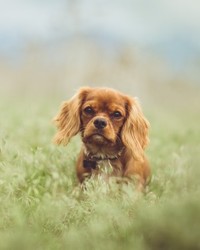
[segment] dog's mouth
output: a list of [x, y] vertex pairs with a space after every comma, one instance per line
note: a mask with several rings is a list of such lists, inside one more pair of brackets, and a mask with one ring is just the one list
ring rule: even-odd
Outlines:
[[109, 139], [111, 138], [108, 138], [104, 135], [100, 133], [96, 133], [92, 134], [84, 138], [83, 137], [83, 142], [88, 143], [92, 143], [101, 145], [106, 144], [113, 143], [113, 140]]

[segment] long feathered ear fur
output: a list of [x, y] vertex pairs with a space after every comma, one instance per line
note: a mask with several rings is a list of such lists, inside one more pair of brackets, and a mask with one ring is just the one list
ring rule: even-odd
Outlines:
[[134, 97], [134, 99], [127, 97], [127, 118], [124, 125], [122, 129], [121, 136], [123, 142], [126, 147], [130, 149], [132, 153], [134, 158], [141, 161], [144, 159], [144, 149], [146, 145], [147, 145], [149, 141], [148, 134], [149, 123], [144, 116], [138, 102]]
[[58, 130], [54, 138], [54, 143], [57, 144], [61, 144], [65, 145], [69, 142], [71, 138], [77, 134], [80, 130], [81, 121], [80, 120], [80, 109], [84, 99], [89, 89], [90, 88], [81, 88], [78, 93], [74, 96], [68, 101], [67, 101], [62, 104], [59, 112], [53, 120], [57, 126]]

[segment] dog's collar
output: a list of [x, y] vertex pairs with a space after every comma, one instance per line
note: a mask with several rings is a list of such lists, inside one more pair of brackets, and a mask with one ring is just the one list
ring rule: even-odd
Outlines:
[[83, 160], [83, 167], [85, 168], [89, 168], [96, 169], [97, 166], [99, 162], [104, 161], [108, 161], [117, 160], [121, 155], [124, 149], [123, 147], [117, 154], [112, 156], [102, 155], [91, 155], [90, 152], [89, 154], [85, 148], [85, 155], [87, 156], [85, 160]]

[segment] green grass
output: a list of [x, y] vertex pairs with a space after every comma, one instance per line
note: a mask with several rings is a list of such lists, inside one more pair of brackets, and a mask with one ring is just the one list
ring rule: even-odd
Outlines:
[[16, 99], [11, 101], [5, 100], [1, 102], [0, 109], [1, 114], [0, 147], [0, 249], [103, 249], [132, 249], [200, 249], [200, 160], [199, 129], [200, 119], [198, 111], [188, 112], [178, 112], [173, 109], [159, 112], [152, 108], [146, 111], [151, 124], [151, 142], [147, 152], [152, 168], [152, 180], [144, 195], [136, 192], [131, 184], [122, 186], [112, 184], [108, 185], [99, 180], [90, 180], [87, 184], [87, 190], [80, 190], [77, 184], [74, 165], [80, 146], [80, 141], [78, 137], [73, 139], [67, 147], [58, 147], [52, 144], [52, 139], [55, 129], [51, 123], [51, 119], [56, 112], [60, 101], [44, 100], [20, 100]]

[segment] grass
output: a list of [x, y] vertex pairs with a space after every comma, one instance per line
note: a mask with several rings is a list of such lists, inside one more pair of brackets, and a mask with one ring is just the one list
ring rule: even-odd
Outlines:
[[200, 170], [199, 119], [197, 111], [177, 112], [171, 109], [164, 112], [152, 108], [146, 112], [151, 124], [151, 143], [147, 151], [152, 167], [152, 180], [144, 195], [136, 192], [131, 184], [122, 186], [112, 184], [108, 186], [100, 180], [90, 180], [87, 184], [87, 189], [82, 191], [78, 188], [75, 173], [74, 165], [80, 146], [80, 141], [78, 137], [74, 138], [67, 147], [56, 147], [51, 141], [55, 130], [51, 122], [52, 117], [56, 113], [59, 102], [45, 99], [41, 100], [17, 98], [10, 101], [3, 98], [0, 106], [1, 116], [0, 146], [0, 249], [103, 249], [134, 249], [138, 250], [151, 249], [200, 249], [200, 187], [199, 182]]

